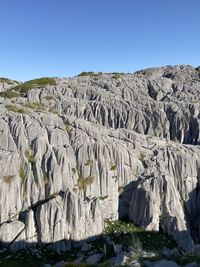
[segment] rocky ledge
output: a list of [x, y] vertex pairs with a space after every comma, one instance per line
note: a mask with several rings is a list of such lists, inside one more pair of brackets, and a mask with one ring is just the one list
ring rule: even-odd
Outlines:
[[131, 74], [115, 73], [111, 74], [97, 73], [85, 73], [73, 78], [43, 78], [22, 83], [6, 79], [0, 78], [0, 244], [15, 250], [37, 246], [59, 249], [64, 251], [87, 240], [92, 240], [101, 235], [106, 221], [112, 221], [125, 217], [137, 225], [148, 231], [156, 231], [160, 229], [174, 238], [182, 250], [193, 251], [194, 245], [200, 243], [200, 193], [199, 189], [200, 171], [200, 69], [189, 66], [179, 65], [147, 69]]

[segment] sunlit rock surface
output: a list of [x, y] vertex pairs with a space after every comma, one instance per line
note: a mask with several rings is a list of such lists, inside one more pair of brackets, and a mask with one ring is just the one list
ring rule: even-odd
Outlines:
[[15, 82], [0, 81], [0, 233], [0, 241], [14, 250], [21, 248], [38, 245], [42, 246], [48, 244], [64, 250], [70, 247], [71, 243], [99, 236], [103, 231], [105, 218], [114, 220], [120, 217], [128, 217], [136, 224], [150, 231], [157, 231], [161, 228], [175, 239], [184, 250], [193, 250], [194, 243], [200, 243], [200, 197], [199, 190], [200, 168], [200, 68], [179, 65], [148, 69], [131, 74], [98, 74], [68, 78], [55, 78], [56, 85], [35, 86], [16, 97], [10, 98], [3, 93], [19, 90], [20, 86]]

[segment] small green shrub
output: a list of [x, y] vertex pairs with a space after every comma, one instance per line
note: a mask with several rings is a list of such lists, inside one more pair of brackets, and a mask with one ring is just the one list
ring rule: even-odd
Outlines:
[[113, 72], [110, 74], [117, 75], [125, 75], [125, 73], [121, 72]]
[[17, 92], [12, 90], [8, 90], [4, 92], [0, 92], [0, 97], [7, 98], [15, 98], [20, 97], [20, 96], [19, 92]]
[[106, 196], [100, 196], [99, 199], [103, 201], [104, 200], [108, 198], [108, 195], [104, 195]]
[[23, 114], [27, 114], [27, 111], [25, 109], [17, 107], [18, 106], [13, 105], [9, 105], [11, 104], [5, 106], [8, 111], [10, 111]]
[[21, 166], [20, 165], [19, 175], [23, 183], [25, 180], [26, 174], [25, 169]]
[[95, 72], [89, 71], [91, 72], [82, 72], [76, 76], [79, 76], [77, 77], [82, 76], [98, 76], [102, 75], [102, 72]]
[[115, 171], [117, 168], [118, 167], [114, 164], [113, 164], [110, 169], [111, 171]]
[[17, 85], [11, 89], [21, 92], [19, 93], [28, 93], [26, 92], [36, 87], [38, 87], [42, 88], [48, 85], [56, 85], [56, 83], [55, 78], [43, 77], [45, 78], [32, 79], [34, 80], [27, 81], [21, 84]]
[[35, 162], [35, 156], [33, 152], [34, 151], [28, 150], [26, 150], [25, 153], [25, 155], [28, 160], [31, 164]]
[[[125, 245], [129, 246], [133, 246], [139, 248], [141, 247], [148, 251], [152, 251], [152, 247], [155, 251], [161, 251], [165, 247], [172, 248], [177, 247], [177, 245], [175, 241], [169, 236], [161, 231], [157, 232], [153, 231], [145, 231], [144, 229], [137, 226], [130, 222], [126, 221], [119, 220], [113, 221], [109, 220], [105, 220], [105, 224], [104, 233], [112, 237], [112, 239], [118, 243], [122, 243]], [[139, 243], [137, 239], [139, 239]]]

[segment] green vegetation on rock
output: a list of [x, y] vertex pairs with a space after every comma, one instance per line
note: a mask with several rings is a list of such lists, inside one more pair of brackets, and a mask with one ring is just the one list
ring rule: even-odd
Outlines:
[[124, 243], [125, 246], [133, 246], [134, 248], [134, 240], [138, 239], [141, 244], [142, 248], [146, 249], [144, 250], [148, 250], [161, 251], [164, 247], [173, 248], [178, 246], [174, 240], [166, 234], [160, 231], [158, 232], [150, 231], [146, 231], [130, 222], [122, 221], [121, 220], [113, 221], [106, 220], [105, 225], [104, 234], [110, 235], [114, 241], [120, 243]]
[[19, 174], [19, 175], [23, 183], [25, 180], [26, 174], [25, 169], [21, 166], [20, 165]]
[[79, 76], [77, 77], [82, 76], [98, 76], [102, 75], [102, 72], [94, 72], [91, 71], [87, 72], [82, 72], [76, 76]]
[[13, 175], [6, 175], [8, 176], [3, 176], [3, 181], [8, 184], [10, 185], [12, 182], [15, 176]]
[[25, 104], [24, 107], [29, 108], [36, 110], [41, 111], [45, 109], [45, 106], [38, 102], [29, 102]]
[[26, 93], [27, 91], [32, 89], [38, 87], [42, 88], [48, 85], [56, 85], [56, 81], [55, 78], [45, 77], [46, 78], [41, 78], [35, 79], [28, 81], [25, 82], [21, 84], [17, 85], [11, 89], [14, 90], [19, 91], [21, 93]]
[[8, 85], [19, 84], [19, 82], [15, 80], [11, 80], [7, 78], [1, 77], [0, 78], [0, 83], [7, 83]]
[[112, 167], [110, 169], [111, 171], [115, 171], [117, 168], [118, 167], [114, 164], [110, 166]]
[[5, 106], [8, 111], [16, 112], [17, 113], [25, 114], [28, 112], [26, 110], [15, 105], [12, 105], [10, 104]]
[[20, 97], [20, 93], [13, 90], [6, 90], [8, 91], [0, 92], [0, 97], [7, 98], [15, 98]]
[[92, 184], [94, 180], [94, 176], [89, 176], [85, 178], [81, 175], [80, 174], [78, 181], [78, 186], [79, 190], [83, 190], [84, 194], [85, 197], [86, 195], [87, 187]]
[[25, 155], [27, 159], [31, 164], [35, 162], [35, 156], [33, 152], [34, 151], [28, 150], [26, 150], [25, 153]]

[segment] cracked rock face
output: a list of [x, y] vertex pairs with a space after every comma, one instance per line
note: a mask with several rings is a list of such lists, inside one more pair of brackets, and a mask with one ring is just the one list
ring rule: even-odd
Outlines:
[[[110, 74], [93, 75], [73, 78], [55, 78], [56, 85], [35, 86], [17, 97], [9, 98], [3, 93], [0, 97], [0, 241], [14, 250], [37, 245], [46, 245], [64, 250], [69, 249], [72, 243], [100, 235], [103, 231], [105, 219], [117, 219], [124, 216], [128, 217], [136, 224], [148, 230], [157, 231], [161, 228], [175, 239], [184, 250], [192, 250], [195, 243], [200, 243], [200, 197], [199, 190], [200, 168], [200, 138], [199, 134], [200, 124], [200, 69], [182, 65], [142, 70], [135, 73], [122, 75]], [[14, 90], [12, 85], [0, 80], [0, 91], [5, 93]]]

